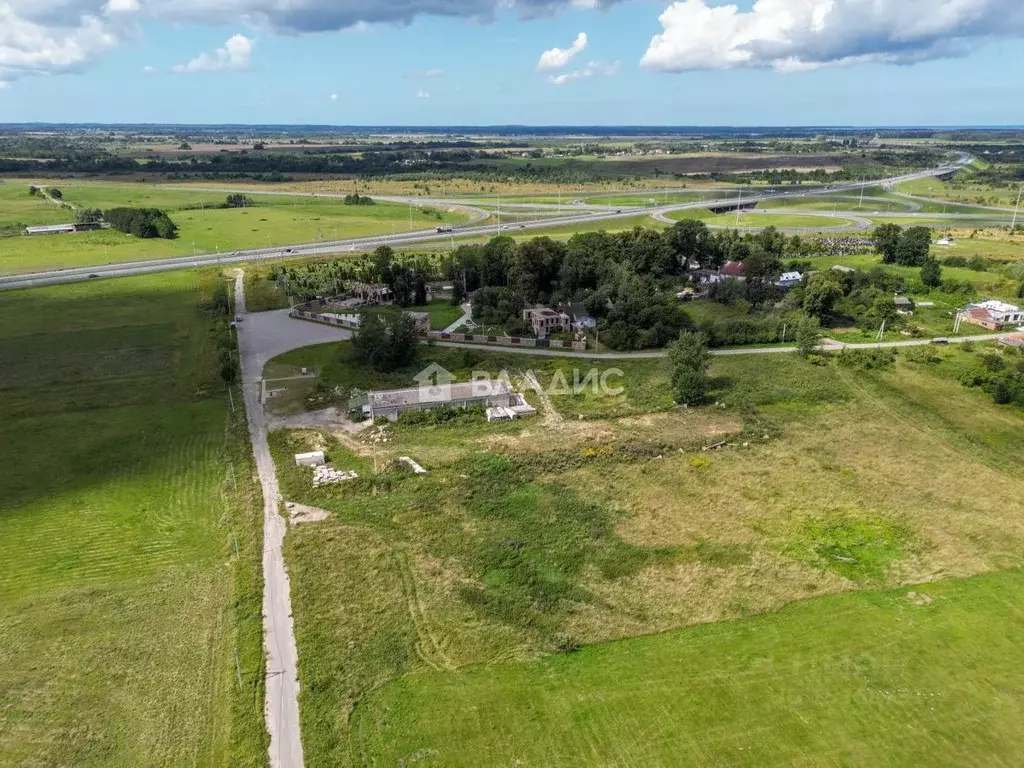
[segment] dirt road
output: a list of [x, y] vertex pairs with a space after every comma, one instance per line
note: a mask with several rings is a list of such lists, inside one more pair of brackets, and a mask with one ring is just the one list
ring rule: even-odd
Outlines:
[[[263, 608], [267, 670], [265, 708], [266, 724], [270, 737], [269, 757], [271, 768], [300, 768], [304, 762], [301, 738], [298, 701], [297, 649], [291, 612], [290, 582], [282, 554], [282, 546], [288, 523], [279, 512], [281, 502], [275, 469], [267, 439], [267, 426], [260, 398], [260, 381], [266, 353], [255, 325], [242, 322], [239, 326], [239, 343], [247, 419], [264, 498], [264, 593]], [[246, 315], [243, 276], [240, 271], [236, 281], [236, 314]]]

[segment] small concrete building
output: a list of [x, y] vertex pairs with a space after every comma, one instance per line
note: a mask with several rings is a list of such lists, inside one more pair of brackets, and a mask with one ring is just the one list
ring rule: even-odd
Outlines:
[[326, 460], [324, 451], [295, 454], [295, 460], [296, 466], [302, 466], [315, 467], [324, 465]]
[[912, 316], [914, 313], [915, 306], [912, 300], [906, 297], [899, 296], [894, 298], [894, 305], [898, 314], [902, 316]]
[[499, 379], [437, 385], [398, 390], [368, 392], [368, 402], [363, 408], [366, 415], [372, 420], [382, 416], [396, 422], [401, 413], [411, 410], [428, 410], [446, 407], [464, 408], [481, 405], [488, 407], [511, 407], [516, 405], [515, 395], [507, 383]]

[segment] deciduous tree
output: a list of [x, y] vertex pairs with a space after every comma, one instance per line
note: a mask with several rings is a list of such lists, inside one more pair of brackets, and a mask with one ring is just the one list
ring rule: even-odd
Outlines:
[[673, 396], [677, 404], [698, 405], [704, 401], [708, 387], [708, 378], [707, 374], [710, 362], [707, 340], [702, 334], [684, 331], [668, 348], [668, 358]]

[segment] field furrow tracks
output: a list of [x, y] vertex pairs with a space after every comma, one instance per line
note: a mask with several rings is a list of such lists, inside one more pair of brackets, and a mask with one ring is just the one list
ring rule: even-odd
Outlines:
[[408, 555], [405, 551], [392, 548], [391, 552], [401, 578], [403, 590], [411, 620], [419, 638], [416, 644], [417, 655], [429, 666], [436, 671], [451, 670], [456, 666], [444, 652], [442, 644], [430, 630], [423, 605], [419, 597], [414, 574], [408, 561]]

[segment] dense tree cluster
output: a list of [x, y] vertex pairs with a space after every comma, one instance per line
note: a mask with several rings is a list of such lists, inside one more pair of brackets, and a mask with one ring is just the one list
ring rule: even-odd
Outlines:
[[874, 233], [874, 243], [877, 251], [881, 254], [884, 263], [908, 266], [923, 266], [928, 259], [930, 254], [932, 232], [926, 227], [913, 227], [905, 230], [894, 224], [885, 224], [877, 227]]
[[375, 201], [370, 196], [362, 196], [357, 193], [346, 195], [343, 200], [344, 205], [351, 205], [366, 206], [375, 205]]
[[[744, 261], [748, 279], [714, 288], [722, 303], [743, 300], [757, 306], [773, 306], [782, 296], [775, 283], [782, 270], [783, 257], [813, 252], [813, 242], [786, 237], [772, 228], [751, 236], [732, 231], [712, 232], [702, 221], [684, 220], [665, 232], [639, 228], [622, 233], [580, 233], [563, 243], [540, 237], [518, 244], [509, 237], [499, 237], [484, 245], [459, 246], [443, 264], [444, 276], [465, 291], [474, 293], [474, 316], [486, 324], [515, 325], [523, 308], [529, 305], [580, 302], [597, 321], [600, 340], [611, 348], [627, 350], [664, 346], [693, 325], [688, 316], [677, 307], [673, 287], [689, 279], [694, 268], [716, 269], [728, 261]], [[720, 326], [706, 333], [713, 344], [730, 334]], [[741, 328], [743, 335], [760, 335], [761, 329]]]
[[100, 209], [90, 208], [79, 208], [75, 214], [76, 224], [90, 225], [99, 224], [103, 218], [103, 213]]
[[405, 313], [398, 313], [383, 315], [372, 313], [362, 313], [359, 330], [352, 339], [352, 346], [356, 359], [382, 372], [394, 371], [407, 365], [414, 360], [417, 352], [418, 338], [414, 319]]
[[167, 214], [157, 208], [133, 208], [124, 207], [106, 210], [102, 216], [113, 228], [125, 233], [146, 239], [155, 238], [174, 239], [177, 235], [177, 227]]
[[227, 208], [239, 208], [252, 207], [254, 204], [253, 200], [249, 197], [240, 193], [235, 193], [227, 195], [224, 207]]

